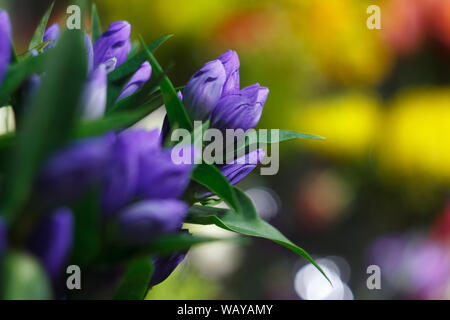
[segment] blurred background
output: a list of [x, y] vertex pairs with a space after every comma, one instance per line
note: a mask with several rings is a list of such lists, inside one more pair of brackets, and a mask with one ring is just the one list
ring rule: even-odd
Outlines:
[[[232, 241], [202, 246], [190, 251], [188, 257], [168, 280], [150, 292], [148, 299], [387, 299], [395, 298], [450, 299], [450, 0], [196, 0], [130, 0], [124, 1], [96, 0], [104, 29], [114, 20], [128, 20], [132, 25], [134, 39], [140, 34], [149, 42], [164, 34], [175, 34], [156, 54], [176, 85], [183, 85], [203, 64], [231, 48], [237, 51], [241, 61], [241, 85], [246, 86], [258, 82], [271, 90], [259, 127], [289, 129], [325, 136], [326, 141], [284, 143], [281, 147], [280, 172], [274, 176], [259, 176], [256, 172], [241, 184], [252, 199], [261, 215], [316, 258], [336, 285], [332, 289], [315, 269], [287, 250], [264, 240], [255, 240], [243, 246]], [[29, 0], [0, 0], [0, 4], [11, 12], [17, 52], [24, 51], [35, 27], [51, 1]], [[368, 290], [367, 285], [367, 267], [373, 263], [381, 267], [381, 290]], [[381, 30], [369, 30], [366, 25], [368, 6], [373, 4], [381, 6]], [[214, 227], [194, 227], [192, 231], [229, 237], [235, 236]], [[63, 25], [67, 1], [56, 1], [57, 14], [51, 18]]]

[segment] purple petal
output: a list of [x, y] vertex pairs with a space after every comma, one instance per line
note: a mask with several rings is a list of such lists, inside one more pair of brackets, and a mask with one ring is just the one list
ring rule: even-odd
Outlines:
[[85, 120], [93, 120], [101, 118], [104, 114], [106, 106], [107, 100], [107, 74], [105, 65], [102, 64], [92, 72], [85, 86], [83, 94], [82, 103], [83, 103], [82, 107], [83, 113], [82, 115]]
[[102, 137], [83, 140], [54, 154], [45, 165], [42, 173], [38, 180], [38, 187], [43, 201], [58, 205], [65, 204], [85, 192], [94, 185], [100, 182], [104, 177], [110, 162], [111, 152], [111, 148], [115, 139], [115, 134], [108, 134]]
[[224, 176], [229, 180], [230, 184], [235, 185], [244, 178], [254, 169], [255, 169], [265, 155], [264, 151], [261, 149], [257, 149], [237, 159], [231, 164], [227, 164], [220, 167], [219, 168]]
[[54, 24], [47, 28], [47, 29], [44, 34], [43, 38], [43, 42], [47, 42], [50, 41], [50, 43], [44, 48], [44, 52], [45, 51], [55, 46], [56, 42], [59, 38], [60, 34], [60, 29], [58, 25], [59, 24]]
[[226, 81], [223, 89], [222, 96], [229, 94], [237, 93], [240, 89], [240, 79], [239, 72], [240, 62], [238, 56], [236, 52], [232, 50], [229, 50], [218, 58], [224, 66], [226, 73]]
[[152, 71], [151, 64], [150, 66], [149, 62], [145, 61], [140, 67], [137, 72], [133, 75], [129, 82], [127, 83], [119, 96], [117, 100], [121, 100], [133, 94], [143, 87], [143, 85], [150, 79]]
[[129, 23], [125, 21], [119, 21], [111, 24], [108, 30], [104, 32], [96, 42], [94, 48], [94, 68], [98, 67], [100, 64], [104, 63], [112, 58], [117, 58], [117, 66], [119, 66], [125, 62], [131, 49], [131, 40], [130, 42], [131, 27]]
[[28, 247], [41, 261], [48, 273], [51, 279], [56, 280], [63, 270], [72, 246], [73, 240], [73, 232], [74, 224], [72, 212], [66, 208], [60, 208], [42, 222], [34, 232], [28, 242]]
[[[123, 208], [130, 201], [136, 196], [138, 181], [142, 175], [140, 172], [140, 160], [144, 153], [153, 158], [155, 152], [159, 151], [160, 145], [159, 134], [157, 130], [150, 131], [142, 130], [132, 130], [126, 131], [119, 135], [113, 147], [112, 156], [113, 162], [108, 170], [107, 176], [103, 187], [102, 206], [104, 213], [108, 215], [112, 214]], [[153, 184], [160, 183], [153, 181]]]
[[205, 64], [201, 70], [194, 74], [185, 87], [183, 95], [183, 102], [186, 108], [188, 114], [192, 120], [207, 120], [210, 116], [221, 96], [226, 78], [225, 68], [220, 60], [215, 60]]
[[182, 196], [188, 185], [190, 180], [190, 176], [192, 168], [192, 164], [175, 164], [172, 160], [171, 155], [171, 151], [162, 151], [156, 154], [149, 154], [141, 159], [140, 166], [140, 173], [138, 191], [139, 195], [146, 199], [161, 199], [178, 198]]
[[121, 212], [117, 218], [116, 223], [118, 235], [121, 241], [131, 245], [135, 245], [144, 244], [157, 237], [168, 233], [172, 233], [180, 230], [188, 209], [187, 203], [177, 200], [152, 200], [148, 201], [143, 201], [135, 204]]
[[87, 56], [87, 59], [88, 73], [91, 73], [93, 69], [94, 61], [94, 51], [92, 43], [90, 36], [86, 33], [85, 32], [85, 36], [84, 43], [85, 47]]
[[154, 270], [149, 286], [150, 288], [162, 282], [167, 279], [170, 275], [176, 268], [184, 259], [186, 255], [185, 253], [174, 253], [174, 254], [167, 256], [160, 257], [156, 257], [152, 259], [154, 266]]
[[1, 10], [0, 13], [0, 84], [1, 84], [6, 71], [10, 62], [11, 56], [11, 26], [8, 14], [6, 11]]
[[264, 87], [260, 87], [258, 83], [245, 88], [237, 93], [223, 96], [219, 101], [211, 116], [211, 127], [221, 129], [242, 129], [245, 131], [255, 127], [259, 121], [262, 113], [263, 107], [268, 95], [269, 90]]

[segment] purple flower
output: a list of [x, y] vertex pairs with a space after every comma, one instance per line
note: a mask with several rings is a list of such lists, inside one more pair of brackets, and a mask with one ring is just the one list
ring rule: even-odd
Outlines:
[[149, 200], [139, 202], [127, 208], [119, 214], [116, 220], [117, 230], [120, 240], [131, 245], [135, 245], [144, 244], [155, 238], [164, 234], [176, 232], [180, 230], [188, 209], [187, 203], [177, 200]]
[[211, 127], [225, 130], [226, 129], [242, 129], [245, 131], [255, 127], [259, 121], [262, 113], [264, 104], [267, 98], [269, 91], [267, 88], [258, 86], [260, 84], [256, 84], [222, 97], [219, 101], [211, 116]]
[[2, 81], [9, 64], [11, 57], [11, 26], [10, 22], [9, 17], [6, 11], [1, 10], [0, 13], [0, 85]]
[[59, 151], [55, 154], [47, 161], [41, 174], [38, 180], [38, 189], [41, 194], [42, 200], [49, 203], [59, 205], [64, 204], [72, 200], [103, 180], [110, 164], [111, 150], [115, 138], [115, 134], [108, 134], [101, 137], [83, 140], [78, 142], [71, 146]]
[[[192, 169], [192, 165], [188, 164], [176, 164], [171, 160], [171, 151], [161, 151], [157, 154], [151, 155], [150, 154], [142, 158], [140, 162], [140, 177], [138, 187], [138, 194], [146, 199], [161, 199], [180, 198], [188, 186]], [[157, 185], [154, 181], [158, 181]]]
[[145, 61], [131, 78], [127, 84], [124, 87], [122, 91], [117, 100], [121, 100], [133, 94], [143, 87], [143, 85], [150, 79], [152, 71], [151, 64], [150, 66], [149, 62]]
[[231, 164], [226, 164], [219, 167], [222, 173], [229, 181], [232, 185], [236, 184], [244, 178], [260, 163], [262, 158], [266, 155], [262, 149], [257, 149], [237, 159]]
[[240, 63], [236, 51], [228, 50], [216, 60], [206, 63], [201, 70], [195, 73], [186, 86], [183, 93], [183, 102], [189, 115], [192, 120], [211, 120], [211, 127], [221, 129], [241, 129], [246, 130], [256, 126], [261, 116], [263, 107], [266, 101], [269, 91], [268, 89], [257, 84], [248, 87], [240, 90], [240, 80], [239, 71]]
[[56, 42], [59, 38], [60, 34], [60, 29], [58, 25], [59, 24], [54, 24], [49, 27], [46, 30], [43, 37], [43, 42], [49, 42], [45, 48], [44, 47], [44, 51], [45, 51], [55, 46]]
[[[148, 157], [154, 157], [160, 148], [160, 143], [158, 131], [132, 130], [124, 132], [117, 136], [117, 140], [112, 149], [112, 155], [113, 162], [108, 169], [103, 187], [102, 204], [103, 211], [108, 215], [112, 214], [121, 209], [137, 196], [138, 183], [141, 178], [140, 165], [141, 158], [145, 155]], [[154, 186], [160, 182], [151, 181]]]
[[225, 95], [235, 93], [240, 90], [240, 77], [239, 73], [240, 63], [238, 56], [236, 52], [232, 50], [229, 50], [218, 58], [224, 66], [226, 73], [226, 80], [223, 89], [222, 95]]
[[31, 252], [35, 254], [41, 260], [51, 279], [56, 280], [61, 273], [71, 250], [73, 239], [73, 232], [74, 224], [72, 212], [66, 208], [60, 208], [42, 222], [37, 228], [28, 241], [28, 246]]
[[106, 106], [107, 100], [107, 74], [105, 65], [103, 63], [91, 73], [87, 82], [85, 86], [83, 96], [82, 115], [85, 120], [93, 120], [101, 118], [104, 114]]
[[192, 120], [208, 120], [217, 103], [222, 95], [223, 89], [226, 79], [226, 74], [224, 66], [220, 60], [215, 60], [205, 64], [202, 69], [195, 73], [191, 79], [188, 82], [184, 90], [183, 97], [183, 102], [186, 108], [188, 114]]
[[125, 21], [118, 21], [111, 24], [108, 30], [104, 32], [96, 42], [94, 48], [94, 68], [98, 67], [99, 65], [108, 61], [114, 58], [116, 61], [116, 66], [119, 66], [126, 61], [128, 55], [131, 49], [131, 43], [130, 39], [131, 27], [129, 23]]
[[168, 277], [184, 259], [186, 255], [185, 253], [173, 253], [172, 255], [160, 257], [156, 257], [152, 259], [154, 266], [154, 270], [149, 286], [150, 288], [162, 282], [168, 278]]

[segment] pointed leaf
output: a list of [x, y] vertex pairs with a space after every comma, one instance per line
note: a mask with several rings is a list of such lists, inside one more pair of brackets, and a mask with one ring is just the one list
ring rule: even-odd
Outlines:
[[121, 283], [115, 295], [114, 299], [119, 300], [143, 300], [146, 294], [154, 269], [153, 263], [151, 261], [150, 257], [147, 256], [133, 261], [128, 265]]
[[28, 47], [30, 51], [41, 44], [42, 44], [44, 35], [52, 10], [53, 10], [54, 2], [52, 2], [52, 3], [42, 18], [36, 30], [35, 31], [31, 41]]
[[[161, 92], [162, 92], [168, 117], [171, 127], [183, 128], [192, 131], [193, 127], [192, 123], [182, 103], [177, 94], [176, 90], [167, 76], [163, 76], [163, 77], [160, 83]], [[147, 56], [148, 60], [152, 66], [153, 72], [156, 76], [160, 75], [164, 73], [161, 67], [151, 52], [147, 49], [145, 49]], [[145, 44], [141, 38], [142, 45], [145, 46]]]
[[92, 43], [94, 44], [101, 35], [102, 33], [102, 29], [101, 24], [96, 5], [92, 3], [91, 16], [92, 36]]
[[237, 213], [229, 210], [198, 206], [193, 206], [190, 210], [186, 222], [200, 224], [214, 224], [224, 229], [245, 235], [268, 239], [282, 245], [306, 259], [311, 263], [330, 281], [323, 271], [306, 251], [294, 244], [275, 228], [260, 218], [256, 212], [252, 202], [244, 192], [237, 188], [233, 187], [242, 209], [241, 213]]

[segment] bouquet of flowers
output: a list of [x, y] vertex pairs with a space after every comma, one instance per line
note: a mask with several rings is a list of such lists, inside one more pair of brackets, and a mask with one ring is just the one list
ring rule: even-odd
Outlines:
[[[320, 137], [284, 130], [255, 130], [270, 90], [257, 84], [241, 89], [239, 79], [239, 61], [237, 53], [231, 50], [204, 65], [183, 87], [175, 88], [153, 54], [171, 36], [164, 36], [148, 45], [130, 40], [131, 25], [125, 21], [114, 22], [103, 33], [95, 5], [91, 10], [90, 35], [82, 27], [63, 30], [57, 25], [46, 27], [53, 8], [47, 11], [36, 30], [25, 54], [17, 55], [12, 44], [12, 32], [7, 11], [0, 11], [0, 104], [14, 120], [0, 136], [0, 294], [2, 299], [143, 299], [147, 291], [167, 278], [182, 260], [191, 246], [221, 239], [195, 236], [182, 228], [184, 223], [206, 225], [211, 224], [242, 235], [269, 239], [304, 257], [320, 269], [305, 251], [291, 242], [276, 229], [259, 217], [251, 201], [243, 191], [234, 186], [262, 162], [267, 146], [291, 139]], [[161, 130], [141, 130], [134, 125], [162, 106], [166, 109], [166, 117]], [[230, 146], [216, 143], [211, 137], [226, 134], [229, 130], [240, 131]], [[204, 155], [209, 146], [212, 161]], [[226, 208], [215, 206], [220, 202], [226, 203]]]

